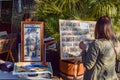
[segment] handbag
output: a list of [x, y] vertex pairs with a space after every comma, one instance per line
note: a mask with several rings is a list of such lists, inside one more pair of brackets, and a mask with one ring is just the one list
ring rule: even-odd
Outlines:
[[117, 52], [113, 44], [113, 48], [116, 56], [116, 60], [115, 69], [117, 73], [120, 73], [120, 61], [119, 61], [117, 56]]
[[115, 69], [117, 73], [120, 73], [120, 61], [118, 60], [116, 61], [116, 65]]

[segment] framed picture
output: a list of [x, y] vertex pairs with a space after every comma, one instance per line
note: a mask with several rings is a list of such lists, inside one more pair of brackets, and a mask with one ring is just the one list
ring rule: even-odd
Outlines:
[[70, 20], [59, 20], [59, 24], [60, 28], [59, 26], [60, 30], [59, 28], [60, 32], [60, 54], [61, 60], [69, 59], [80, 58], [81, 54], [81, 50], [82, 51], [79, 47], [79, 45], [80, 41], [84, 41], [87, 45], [88, 42], [90, 42], [90, 40], [94, 39], [94, 30], [96, 22], [94, 21], [86, 21]]
[[44, 51], [44, 47], [43, 43], [44, 43], [43, 37], [44, 33], [43, 29], [44, 25], [43, 27], [43, 22], [21, 22], [21, 61], [25, 62], [23, 61], [30, 62], [35, 62], [43, 60], [42, 59], [43, 51]]

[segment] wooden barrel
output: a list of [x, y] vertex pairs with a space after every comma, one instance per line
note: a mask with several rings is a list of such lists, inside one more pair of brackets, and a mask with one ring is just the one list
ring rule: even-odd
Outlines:
[[60, 76], [65, 80], [74, 80], [72, 79], [82, 80], [83, 78], [84, 71], [84, 67], [83, 64], [79, 61], [76, 62], [75, 60], [61, 60], [60, 63]]

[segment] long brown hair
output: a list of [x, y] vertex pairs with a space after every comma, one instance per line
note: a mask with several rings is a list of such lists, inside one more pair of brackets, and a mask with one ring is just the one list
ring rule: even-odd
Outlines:
[[23, 16], [22, 21], [24, 21], [28, 19], [31, 19], [32, 22], [33, 18], [31, 14], [29, 13], [25, 13]]
[[116, 38], [113, 28], [112, 23], [110, 18], [106, 16], [101, 16], [103, 17], [100, 17], [97, 21], [95, 29], [95, 39], [103, 39], [112, 40], [116, 40]]

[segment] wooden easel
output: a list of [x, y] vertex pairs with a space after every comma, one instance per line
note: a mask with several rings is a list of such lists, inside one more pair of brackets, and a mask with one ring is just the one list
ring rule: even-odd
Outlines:
[[8, 53], [6, 58], [6, 62], [8, 60], [9, 56], [10, 56], [13, 62], [15, 62], [14, 59], [13, 55], [12, 54], [12, 50], [13, 44], [16, 38], [13, 38], [9, 39], [1, 39], [0, 42], [0, 54], [6, 53], [7, 52]]

